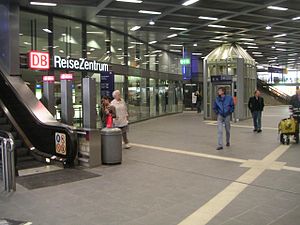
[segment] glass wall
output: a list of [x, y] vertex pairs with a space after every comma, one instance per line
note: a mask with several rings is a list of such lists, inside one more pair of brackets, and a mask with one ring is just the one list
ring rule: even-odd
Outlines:
[[[86, 58], [90, 60], [95, 60], [101, 62], [106, 62], [110, 64], [125, 65], [125, 55], [128, 50], [128, 66], [135, 68], [133, 77], [121, 71], [122, 74], [115, 74], [115, 89], [120, 90], [123, 99], [128, 99], [127, 103], [131, 122], [142, 120], [170, 113], [179, 112], [183, 110], [182, 98], [181, 69], [179, 61], [180, 56], [156, 49], [134, 38], [125, 36], [127, 31], [125, 31], [125, 21], [116, 19], [105, 19], [102, 25], [110, 24], [111, 28], [121, 32], [117, 32], [89, 24], [85, 24], [57, 16], [52, 17], [21, 11], [20, 16], [20, 49], [21, 57], [24, 57], [22, 68], [22, 77], [39, 99], [41, 97], [43, 84], [42, 79], [42, 75], [55, 75], [55, 95], [57, 111], [56, 119], [60, 119], [61, 90], [60, 83], [60, 74], [66, 72], [74, 74], [72, 103], [74, 110], [74, 126], [82, 127], [82, 77], [88, 76], [96, 79], [96, 94], [97, 112], [99, 112], [101, 99], [100, 92], [100, 87], [101, 74], [92, 72], [84, 71], [57, 70], [53, 68], [49, 71], [33, 71], [28, 69], [26, 64], [27, 54], [30, 50], [35, 50], [53, 53], [51, 56], [56, 55], [78, 59], [83, 57], [86, 51]], [[158, 79], [160, 75], [157, 73], [152, 73], [151, 77], [144, 77], [139, 74], [143, 74], [140, 69], [147, 69], [159, 72], [167, 73], [175, 77], [174, 74], [178, 74], [178, 80], [168, 80]], [[127, 50], [123, 47], [128, 46]], [[86, 30], [86, 34], [82, 32]]]

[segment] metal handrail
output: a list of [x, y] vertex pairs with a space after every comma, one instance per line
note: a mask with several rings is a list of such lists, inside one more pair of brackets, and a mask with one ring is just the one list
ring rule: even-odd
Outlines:
[[8, 132], [4, 131], [0, 131], [0, 143], [2, 162], [2, 175], [4, 184], [4, 188], [6, 192], [16, 191], [16, 185], [15, 170], [14, 141], [12, 134]]

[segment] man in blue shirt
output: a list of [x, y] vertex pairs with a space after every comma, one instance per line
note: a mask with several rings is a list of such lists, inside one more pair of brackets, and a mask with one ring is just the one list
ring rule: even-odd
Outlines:
[[220, 87], [219, 89], [218, 87], [218, 96], [215, 101], [214, 104], [213, 109], [216, 114], [217, 114], [218, 128], [218, 145], [217, 150], [222, 150], [223, 148], [223, 124], [225, 124], [226, 136], [226, 146], [229, 147], [230, 145], [230, 119], [231, 115], [234, 111], [234, 102], [232, 97], [228, 95], [226, 95], [226, 90], [224, 87]]

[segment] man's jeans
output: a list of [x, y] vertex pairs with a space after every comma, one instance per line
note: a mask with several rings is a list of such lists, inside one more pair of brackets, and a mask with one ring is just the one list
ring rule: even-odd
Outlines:
[[217, 119], [218, 123], [218, 147], [223, 147], [223, 124], [225, 124], [226, 136], [226, 143], [230, 143], [230, 115], [224, 117], [220, 115], [219, 114]]
[[261, 128], [261, 121], [262, 111], [253, 111], [252, 113], [254, 128], [256, 130], [260, 130]]

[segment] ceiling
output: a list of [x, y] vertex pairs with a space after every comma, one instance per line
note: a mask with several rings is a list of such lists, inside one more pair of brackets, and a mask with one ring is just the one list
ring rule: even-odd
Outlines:
[[[88, 0], [84, 1], [70, 0], [64, 0], [50, 1], [59, 3], [56, 7], [49, 7], [31, 6], [28, 0], [21, 0], [20, 4], [24, 7], [65, 15], [101, 24], [103, 24], [107, 17], [112, 18], [114, 22], [112, 26], [116, 29], [124, 30], [124, 22], [128, 23], [128, 33], [146, 42], [157, 41], [154, 45], [165, 49], [178, 51], [182, 48], [178, 45], [184, 45], [193, 52], [202, 53], [204, 57], [215, 48], [221, 44], [227, 42], [237, 42], [251, 54], [259, 64], [268, 64], [286, 66], [291, 68], [300, 66], [300, 0], [200, 0], [188, 6], [182, 5], [186, 0], [142, 0], [140, 4], [120, 2], [116, 0]], [[156, 15], [139, 13], [139, 10], [144, 10], [155, 11], [161, 13]], [[269, 6], [285, 7], [285, 11], [266, 8]], [[206, 17], [214, 17], [216, 20], [199, 19], [199, 16]], [[136, 31], [129, 31], [134, 26], [142, 26]], [[185, 28], [185, 30], [171, 30], [170, 27]], [[177, 36], [172, 38], [167, 37], [172, 34], [177, 34]], [[149, 25], [150, 20], [154, 21], [156, 25]], [[213, 25], [220, 25], [224, 27], [216, 27]], [[292, 20], [298, 16], [299, 20]], [[271, 29], [265, 29], [269, 25]]]

